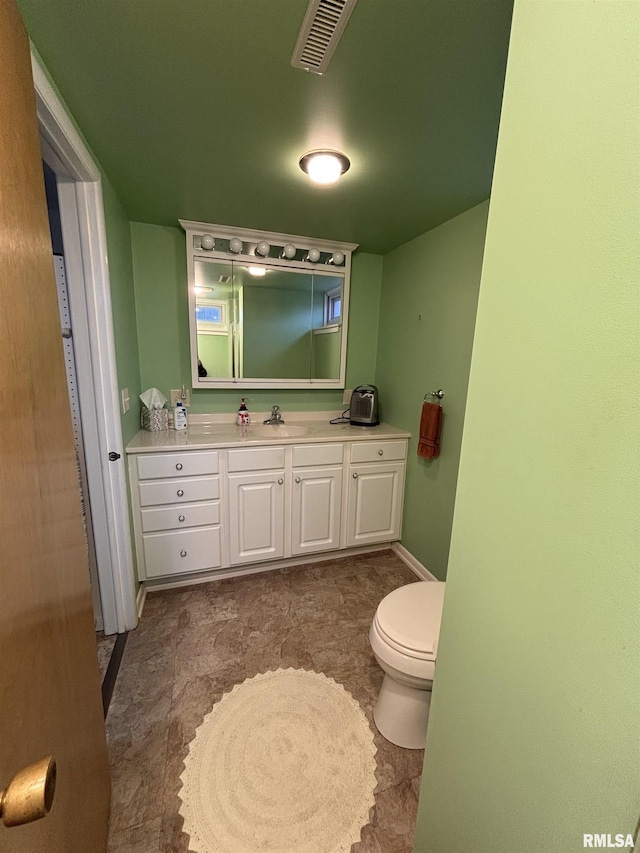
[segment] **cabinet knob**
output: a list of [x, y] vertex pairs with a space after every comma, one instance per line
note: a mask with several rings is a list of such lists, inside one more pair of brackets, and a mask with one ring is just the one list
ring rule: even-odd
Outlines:
[[184, 515], [180, 515], [178, 518], [179, 522], [183, 522], [185, 521], [185, 517]]
[[282, 485], [284, 482], [283, 478], [279, 478], [277, 482], [278, 482], [278, 484]]
[[382, 449], [378, 450], [378, 456], [383, 456], [383, 450]]
[[298, 485], [301, 481], [301, 478], [300, 477], [296, 477], [295, 480], [295, 481]]
[[178, 470], [182, 470], [183, 466], [182, 463], [177, 463], [175, 467], [177, 471]]
[[180, 490], [177, 490], [177, 495], [178, 497], [182, 497], [184, 495], [184, 491], [182, 489], [178, 489]]
[[183, 558], [187, 556], [187, 551], [185, 550], [181, 550], [180, 555]]
[[355, 480], [356, 479], [358, 478], [358, 474], [357, 473], [353, 473], [352, 476]]

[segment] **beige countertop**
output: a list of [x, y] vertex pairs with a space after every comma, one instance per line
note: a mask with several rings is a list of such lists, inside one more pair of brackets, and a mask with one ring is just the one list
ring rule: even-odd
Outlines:
[[352, 426], [346, 423], [332, 425], [326, 420], [311, 420], [307, 419], [296, 421], [286, 419], [283, 425], [265, 426], [261, 422], [244, 426], [238, 426], [232, 423], [191, 423], [186, 430], [178, 431], [171, 429], [155, 432], [140, 430], [127, 446], [126, 453], [140, 453], [173, 449], [198, 450], [227, 447], [293, 444], [335, 441], [349, 441], [405, 439], [410, 437], [410, 433], [384, 423], [374, 427]]

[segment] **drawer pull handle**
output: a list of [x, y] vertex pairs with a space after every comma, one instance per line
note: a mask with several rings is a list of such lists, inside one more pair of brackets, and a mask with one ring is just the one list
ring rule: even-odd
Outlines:
[[283, 478], [279, 478], [277, 482], [278, 482], [278, 484], [282, 485], [284, 482]]
[[175, 469], [181, 471], [183, 467], [182, 463], [177, 463], [175, 467], [177, 468]]
[[180, 555], [183, 558], [187, 556], [187, 551], [185, 550], [181, 550]]
[[298, 485], [301, 481], [301, 478], [300, 477], [296, 477], [295, 480], [295, 481]]
[[185, 517], [184, 515], [180, 515], [178, 518], [179, 522], [183, 522], [185, 521]]
[[358, 478], [358, 474], [357, 473], [353, 473], [352, 476], [355, 480], [356, 479]]
[[382, 449], [378, 450], [378, 456], [383, 456], [383, 450]]
[[184, 495], [184, 491], [182, 489], [178, 489], [180, 490], [177, 490], [177, 495], [178, 497], [182, 497]]

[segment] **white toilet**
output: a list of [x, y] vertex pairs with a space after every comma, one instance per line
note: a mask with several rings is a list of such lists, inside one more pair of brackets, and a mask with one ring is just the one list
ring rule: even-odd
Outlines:
[[379, 732], [388, 740], [398, 746], [411, 749], [423, 749], [425, 743], [432, 684], [434, 674], [445, 587], [445, 582], [423, 581], [406, 585], [391, 592], [379, 604], [369, 632], [371, 646], [375, 657], [385, 673], [379, 696], [374, 711], [374, 719]]

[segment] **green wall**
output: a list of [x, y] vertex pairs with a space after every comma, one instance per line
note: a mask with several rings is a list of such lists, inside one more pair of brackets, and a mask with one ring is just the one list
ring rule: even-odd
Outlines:
[[431, 710], [415, 846], [418, 853], [546, 853], [582, 851], [584, 833], [634, 833], [640, 800], [640, 718], [638, 410], [640, 401], [638, 327], [639, 236], [639, 4], [516, 0], [482, 277], [436, 679]]
[[[132, 243], [137, 327], [142, 389], [157, 387], [169, 398], [169, 389], [191, 384], [185, 235], [181, 229], [134, 222], [130, 225]], [[348, 342], [347, 387], [372, 381], [375, 370], [377, 332], [382, 270], [382, 257], [356, 252], [352, 264], [349, 337]], [[339, 410], [342, 406], [342, 391], [318, 390], [258, 390], [197, 389], [192, 391], [192, 413], [219, 413], [236, 411], [242, 395], [247, 397], [249, 411], [268, 411], [273, 403], [281, 405], [285, 419], [287, 410]]]
[[102, 187], [104, 203], [114, 335], [119, 389], [128, 388], [131, 401], [129, 413], [121, 416], [123, 439], [125, 447], [140, 428], [140, 410], [137, 398], [141, 391], [135, 303], [134, 296], [133, 273], [129, 221], [109, 181], [103, 173]]
[[[402, 538], [402, 544], [438, 578], [444, 579], [447, 565], [463, 423], [488, 209], [485, 202], [388, 254], [384, 258], [376, 375], [379, 390], [383, 420], [412, 432], [408, 458]], [[440, 388], [445, 390], [441, 452], [438, 459], [427, 461], [417, 456], [420, 417], [424, 394]]]

